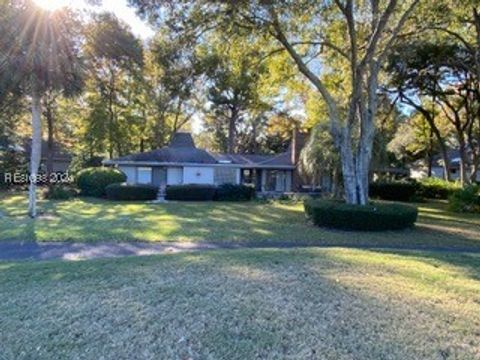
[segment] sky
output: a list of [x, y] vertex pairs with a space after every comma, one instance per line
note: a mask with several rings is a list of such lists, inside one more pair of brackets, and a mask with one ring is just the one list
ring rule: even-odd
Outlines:
[[154, 35], [154, 30], [145, 22], [140, 19], [136, 14], [134, 9], [127, 6], [127, 0], [102, 0], [102, 4], [99, 6], [94, 6], [86, 4], [84, 0], [34, 0], [38, 5], [49, 10], [53, 10], [59, 7], [66, 6], [78, 9], [92, 10], [97, 12], [106, 11], [112, 12], [119, 18], [130, 25], [133, 33], [138, 37], [144, 40], [148, 39]]
[[134, 9], [127, 6], [127, 0], [103, 0], [102, 3], [101, 9], [104, 10], [110, 11], [116, 14], [116, 16], [124, 21], [130, 25], [134, 34], [140, 38], [145, 39], [154, 36], [154, 30], [145, 22], [139, 18], [136, 14]]

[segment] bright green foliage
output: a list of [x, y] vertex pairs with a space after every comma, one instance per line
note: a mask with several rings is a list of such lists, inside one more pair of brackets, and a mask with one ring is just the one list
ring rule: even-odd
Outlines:
[[[261, 126], [265, 113], [270, 107], [267, 102], [267, 96], [260, 98], [261, 77], [266, 75], [266, 69], [265, 64], [259, 61], [260, 49], [244, 38], [237, 36], [228, 36], [224, 34], [210, 37], [208, 43], [199, 48], [202, 67], [206, 78], [206, 97], [207, 105], [204, 110], [206, 114], [205, 121], [206, 131], [213, 133], [214, 148], [222, 152], [236, 152], [243, 146], [245, 151], [247, 147], [245, 143], [254, 144], [257, 140], [255, 136], [257, 128]], [[243, 127], [243, 132], [253, 136], [253, 138], [244, 137], [240, 143], [238, 138]]]
[[460, 189], [460, 184], [455, 182], [447, 181], [441, 179], [435, 178], [426, 178], [419, 181], [417, 193], [418, 197], [429, 199], [447, 199], [456, 191]]
[[359, 245], [381, 247], [389, 245], [402, 246], [431, 246], [435, 247], [480, 248], [480, 218], [478, 214], [458, 213], [449, 212], [444, 202], [425, 202], [417, 205], [419, 210], [419, 218], [415, 228], [405, 232], [399, 231], [386, 234], [381, 232], [341, 232], [313, 226], [305, 221], [303, 203], [280, 201], [224, 202], [212, 201], [196, 202], [172, 201], [160, 204], [132, 202], [114, 202], [102, 199], [78, 197], [69, 201], [60, 202], [39, 200], [39, 211], [50, 218], [33, 220], [25, 217], [26, 211], [26, 196], [22, 193], [0, 193], [0, 240], [45, 241], [113, 242], [133, 241], [168, 242], [173, 241], [260, 244], [299, 244], [345, 246]]
[[86, 151], [93, 154], [100, 153], [107, 149], [110, 159], [115, 155], [120, 155], [131, 152], [140, 146], [140, 139], [139, 130], [144, 120], [141, 111], [142, 104], [138, 102], [141, 91], [141, 70], [143, 66], [143, 48], [141, 43], [131, 32], [127, 25], [108, 12], [96, 15], [93, 19], [85, 28], [85, 34], [86, 40], [84, 48], [88, 62], [88, 77], [85, 98], [89, 113], [82, 119], [79, 134], [84, 142], [88, 144]]
[[79, 172], [76, 177], [76, 183], [81, 192], [81, 195], [88, 196], [101, 197], [106, 195], [106, 187], [111, 184], [116, 183], [121, 183], [126, 181], [126, 175], [117, 169], [109, 168], [88, 168]]

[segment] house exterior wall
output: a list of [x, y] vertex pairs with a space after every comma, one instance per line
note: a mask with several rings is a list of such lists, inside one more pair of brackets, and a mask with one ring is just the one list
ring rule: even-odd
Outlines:
[[240, 184], [240, 169], [238, 168], [226, 167], [215, 167], [214, 170], [214, 184], [216, 185], [220, 185], [228, 183], [231, 184]]
[[180, 167], [171, 167], [167, 168], [167, 185], [176, 185], [183, 184], [184, 182], [184, 169]]
[[118, 166], [119, 170], [123, 172], [127, 177], [127, 181], [126, 182], [130, 184], [133, 184], [137, 182], [137, 178], [136, 173], [137, 167], [131, 166]]
[[[145, 169], [151, 169], [151, 174], [150, 183], [157, 186], [187, 184], [205, 184], [220, 185], [224, 183], [229, 183], [238, 184], [242, 183], [240, 168], [224, 167], [194, 166], [177, 167], [154, 166], [141, 166], [119, 165], [118, 168], [127, 175], [127, 183], [133, 184], [140, 182], [139, 173], [141, 168], [145, 174]], [[293, 185], [293, 170], [257, 169], [257, 191], [264, 192], [291, 192]], [[268, 190], [266, 185], [268, 173], [274, 176], [275, 187]]]
[[184, 167], [183, 172], [183, 184], [214, 184], [214, 171], [213, 167]]

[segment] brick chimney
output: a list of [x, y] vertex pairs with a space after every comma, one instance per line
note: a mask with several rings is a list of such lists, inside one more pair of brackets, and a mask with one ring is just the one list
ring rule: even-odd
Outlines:
[[289, 149], [291, 156], [291, 160], [292, 164], [297, 166], [293, 172], [292, 183], [292, 191], [300, 191], [304, 181], [301, 174], [299, 170], [298, 163], [302, 149], [306, 143], [307, 137], [308, 135], [299, 131], [298, 128], [294, 128], [292, 136], [292, 140]]
[[292, 164], [297, 164], [298, 160], [299, 160], [300, 154], [306, 142], [307, 134], [300, 132], [296, 126], [293, 131], [292, 138], [290, 146], [291, 160]]

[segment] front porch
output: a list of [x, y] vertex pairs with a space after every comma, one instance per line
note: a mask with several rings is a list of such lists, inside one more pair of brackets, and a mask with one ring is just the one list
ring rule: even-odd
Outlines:
[[248, 168], [243, 168], [240, 173], [240, 183], [242, 184], [255, 186], [256, 191], [259, 193], [283, 193], [292, 191], [292, 170], [274, 169]]

